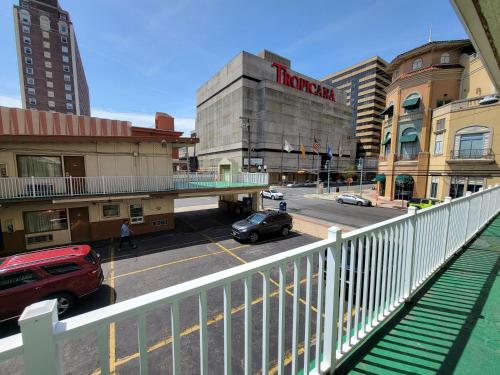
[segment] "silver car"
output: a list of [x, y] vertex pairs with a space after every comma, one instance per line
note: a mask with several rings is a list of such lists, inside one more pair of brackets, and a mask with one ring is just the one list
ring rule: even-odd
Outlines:
[[342, 193], [344, 194], [339, 194], [336, 198], [337, 203], [341, 204], [345, 203], [352, 204], [360, 206], [371, 206], [372, 204], [370, 200], [363, 198], [358, 195], [354, 194], [350, 194]]

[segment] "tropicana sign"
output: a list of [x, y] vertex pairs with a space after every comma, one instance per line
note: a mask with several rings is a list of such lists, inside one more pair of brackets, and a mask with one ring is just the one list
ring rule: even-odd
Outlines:
[[335, 93], [333, 88], [330, 88], [314, 82], [311, 82], [298, 76], [289, 74], [286, 66], [282, 65], [278, 63], [272, 63], [272, 67], [276, 67], [276, 79], [277, 83], [294, 88], [301, 91], [304, 91], [310, 94], [319, 96], [331, 101], [335, 102]]

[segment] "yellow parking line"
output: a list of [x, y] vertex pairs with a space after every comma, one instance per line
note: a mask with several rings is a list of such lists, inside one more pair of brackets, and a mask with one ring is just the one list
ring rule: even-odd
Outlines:
[[[111, 322], [109, 328], [109, 357], [110, 373], [114, 375], [116, 368], [116, 327], [115, 322]], [[114, 258], [114, 246], [111, 246], [110, 257], [111, 257], [109, 273], [110, 298], [109, 305], [114, 304], [115, 300], [115, 295]]]

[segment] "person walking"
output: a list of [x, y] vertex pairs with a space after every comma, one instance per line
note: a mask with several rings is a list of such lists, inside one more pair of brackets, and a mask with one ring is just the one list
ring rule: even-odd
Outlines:
[[129, 226], [129, 219], [124, 219], [120, 229], [120, 240], [118, 248], [118, 251], [121, 251], [123, 243], [127, 242], [132, 249], [136, 249], [138, 247], [132, 243], [131, 236], [133, 233]]

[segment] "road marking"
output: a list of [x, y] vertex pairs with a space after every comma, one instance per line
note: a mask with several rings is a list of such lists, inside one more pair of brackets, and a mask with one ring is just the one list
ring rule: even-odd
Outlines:
[[[115, 375], [116, 365], [116, 327], [115, 322], [111, 322], [109, 328], [109, 357], [110, 373]], [[110, 295], [110, 299], [109, 303], [110, 305], [114, 304], [115, 300], [115, 281], [114, 272], [115, 274], [114, 265], [114, 247], [112, 244], [110, 247], [110, 262], [109, 277]]]

